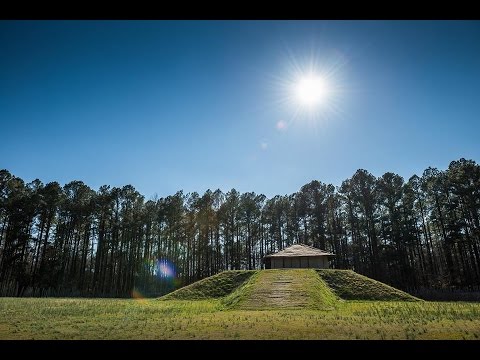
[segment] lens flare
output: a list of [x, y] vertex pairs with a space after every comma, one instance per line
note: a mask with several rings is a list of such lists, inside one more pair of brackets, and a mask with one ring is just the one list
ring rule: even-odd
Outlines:
[[150, 257], [144, 260], [141, 270], [137, 274], [135, 285], [131, 292], [131, 297], [135, 300], [141, 302], [148, 302], [147, 299], [153, 297], [163, 295], [183, 285], [181, 278], [181, 273], [179, 277], [177, 277], [176, 267], [173, 262], [165, 258]]
[[158, 259], [157, 262], [155, 272], [156, 276], [163, 279], [171, 279], [175, 278], [175, 267], [171, 262], [166, 259]]
[[146, 302], [146, 298], [138, 289], [134, 288], [131, 295], [133, 299], [139, 302]]
[[285, 121], [281, 120], [277, 122], [276, 125], [277, 130], [281, 131], [285, 131], [287, 128], [287, 123]]

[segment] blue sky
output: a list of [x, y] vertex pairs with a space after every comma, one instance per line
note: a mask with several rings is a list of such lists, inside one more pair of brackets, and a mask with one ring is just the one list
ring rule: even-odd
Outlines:
[[[270, 196], [292, 193], [313, 179], [338, 185], [361, 167], [379, 176], [388, 171], [397, 173], [406, 179], [430, 166], [446, 169], [450, 161], [462, 158], [480, 161], [480, 22], [454, 21], [44, 21], [0, 21], [0, 166], [29, 182], [37, 177], [44, 182], [81, 180], [95, 189], [104, 184], [115, 186], [131, 184], [148, 198], [155, 194], [166, 196], [179, 190], [203, 192], [208, 189], [252, 191]], [[291, 86], [299, 72], [306, 71], [314, 61], [316, 73], [329, 72], [330, 100], [311, 114], [292, 98]]]

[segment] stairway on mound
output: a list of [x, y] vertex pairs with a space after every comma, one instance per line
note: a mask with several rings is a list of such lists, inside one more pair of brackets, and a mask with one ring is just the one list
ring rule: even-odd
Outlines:
[[260, 272], [256, 281], [245, 300], [240, 304], [240, 308], [245, 309], [269, 309], [276, 308], [287, 309], [303, 308], [307, 307], [310, 299], [310, 295], [308, 291], [315, 282], [318, 281], [318, 276], [314, 271], [303, 269], [276, 269], [274, 270], [264, 270]]

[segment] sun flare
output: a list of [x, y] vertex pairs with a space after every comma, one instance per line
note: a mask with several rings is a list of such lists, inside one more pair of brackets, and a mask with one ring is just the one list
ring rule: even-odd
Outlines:
[[345, 114], [344, 106], [349, 86], [346, 82], [346, 71], [347, 59], [340, 51], [316, 53], [313, 49], [310, 55], [302, 57], [294, 54], [290, 50], [286, 55], [286, 59], [282, 68], [276, 70], [276, 74], [272, 74], [272, 93], [275, 97], [272, 103], [275, 108], [281, 111], [280, 117], [276, 119], [275, 126], [276, 131], [285, 132], [291, 131], [296, 127], [302, 127], [306, 124], [313, 129], [325, 128], [329, 123], [340, 121]]
[[310, 75], [301, 78], [296, 85], [295, 90], [296, 97], [300, 104], [310, 107], [320, 105], [324, 102], [328, 94], [328, 87], [325, 81], [322, 77], [315, 75]]

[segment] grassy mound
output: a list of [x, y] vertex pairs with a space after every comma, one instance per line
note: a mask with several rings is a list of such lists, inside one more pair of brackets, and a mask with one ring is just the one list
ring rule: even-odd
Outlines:
[[367, 300], [390, 301], [419, 301], [421, 300], [409, 294], [390, 286], [362, 275], [356, 273], [350, 270], [342, 270], [318, 269], [317, 271], [320, 276], [339, 297], [346, 300]]
[[162, 300], [202, 300], [216, 298], [220, 298], [222, 303], [226, 308], [250, 310], [286, 309], [330, 309], [336, 306], [340, 298], [346, 300], [406, 301], [418, 301], [421, 300], [397, 289], [375, 280], [358, 274], [350, 270], [306, 269], [272, 269], [270, 270], [252, 271], [242, 270], [226, 271], [199, 281], [175, 291], [160, 298]]
[[160, 298], [162, 300], [199, 300], [213, 298], [220, 298], [230, 294], [252, 277], [257, 271], [239, 270], [234, 270], [230, 271], [226, 271], [210, 277], [201, 280], [170, 293]]

